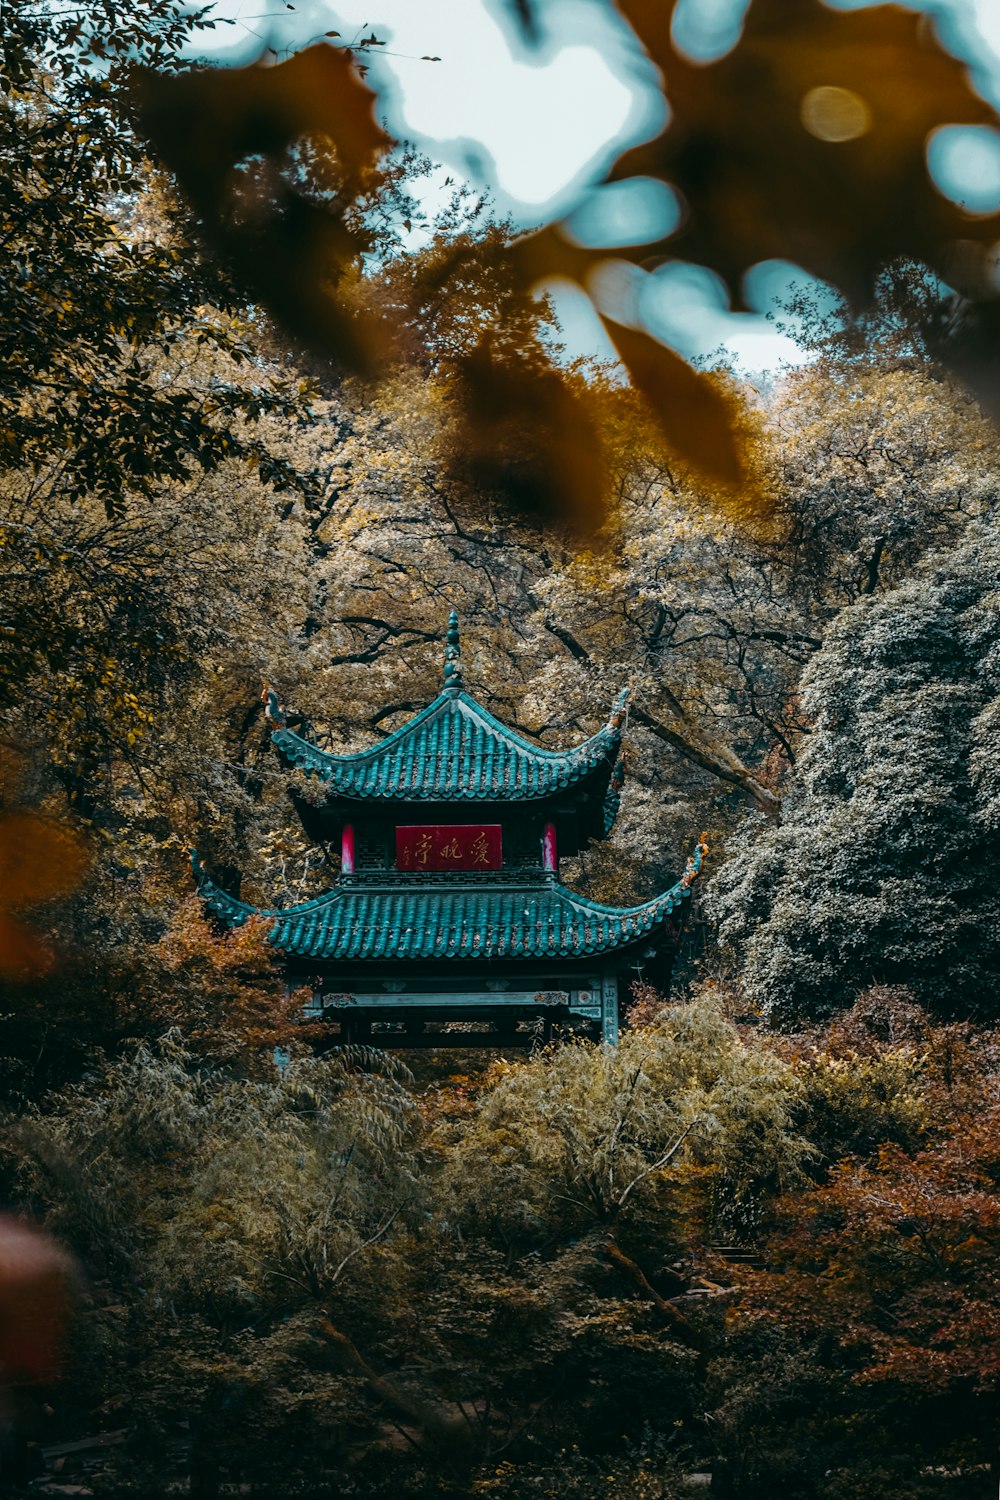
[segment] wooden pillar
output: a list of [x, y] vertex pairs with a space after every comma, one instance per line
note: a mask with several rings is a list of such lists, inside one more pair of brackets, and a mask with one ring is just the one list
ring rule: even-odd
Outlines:
[[342, 835], [341, 858], [341, 873], [351, 875], [355, 870], [355, 841], [353, 825], [348, 823], [343, 826]]
[[518, 1018], [516, 1014], [512, 1013], [499, 1015], [494, 1023], [499, 1046], [509, 1046], [517, 1044], [517, 1032]]
[[345, 1014], [342, 1024], [342, 1037], [347, 1044], [370, 1045], [372, 1036], [372, 1024], [370, 1015], [360, 1015], [354, 1012]]
[[617, 1045], [619, 1033], [618, 1000], [618, 992], [617, 977], [613, 974], [606, 974], [602, 977], [601, 988], [602, 1010], [602, 1040], [612, 1046]]
[[555, 824], [550, 821], [545, 824], [543, 835], [543, 871], [555, 873], [557, 869], [557, 838]]

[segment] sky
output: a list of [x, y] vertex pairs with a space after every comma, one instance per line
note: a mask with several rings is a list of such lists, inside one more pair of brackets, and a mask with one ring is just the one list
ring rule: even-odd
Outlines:
[[[655, 135], [665, 120], [655, 71], [606, 0], [548, 0], [544, 10], [546, 36], [541, 48], [526, 48], [503, 0], [246, 0], [218, 0], [213, 49], [217, 61], [244, 62], [264, 45], [299, 46], [337, 29], [345, 42], [373, 33], [386, 44], [368, 54], [391, 133], [413, 141], [449, 171], [491, 191], [499, 210], [523, 224], [539, 223], [567, 210], [587, 184], [595, 182], [624, 146]], [[706, 357], [721, 349], [748, 372], [766, 371], [803, 357], [794, 342], [776, 331], [764, 315], [792, 283], [810, 280], [794, 266], [774, 262], [756, 269], [747, 288], [754, 314], [734, 314], [712, 273], [680, 265], [658, 274], [642, 300], [642, 317], [653, 331], [688, 357]], [[1000, 107], [1000, 0], [924, 0], [919, 8], [934, 12], [943, 41], [974, 65], [976, 85]], [[932, 163], [938, 183], [975, 206], [1000, 202], [1000, 140], [954, 132], [936, 143]], [[735, 42], [747, 0], [681, 0], [674, 37], [691, 53], [708, 61]], [[674, 210], [668, 194], [605, 188], [601, 228], [609, 240], [615, 227], [642, 216], [652, 235], [668, 227]], [[569, 353], [612, 354], [585, 294], [564, 284], [552, 288]], [[595, 233], [595, 214], [578, 224], [581, 233]], [[430, 205], [441, 188], [433, 181], [426, 186]], [[868, 0], [839, 0], [847, 7]]]

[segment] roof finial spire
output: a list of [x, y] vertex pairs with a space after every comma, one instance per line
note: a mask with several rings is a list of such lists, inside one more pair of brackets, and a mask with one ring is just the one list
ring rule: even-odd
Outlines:
[[452, 609], [449, 618], [444, 656], [444, 687], [459, 690], [462, 686], [461, 653], [458, 615], [456, 610]]

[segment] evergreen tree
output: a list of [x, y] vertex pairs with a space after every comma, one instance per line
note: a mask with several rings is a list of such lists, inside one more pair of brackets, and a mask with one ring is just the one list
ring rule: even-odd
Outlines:
[[864, 599], [839, 614], [803, 679], [803, 707], [814, 723], [782, 827], [748, 829], [742, 849], [714, 882], [713, 901], [723, 940], [740, 956], [745, 987], [768, 1015], [780, 1022], [830, 1013], [872, 983], [907, 984], [925, 1002], [945, 1014], [996, 1014], [1000, 973], [996, 791], [995, 699], [1000, 685], [1000, 542], [992, 528], [975, 527], [957, 548], [930, 558], [911, 578], [880, 598]]

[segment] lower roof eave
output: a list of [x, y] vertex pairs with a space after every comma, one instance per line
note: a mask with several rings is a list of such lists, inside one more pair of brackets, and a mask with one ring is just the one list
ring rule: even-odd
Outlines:
[[642, 941], [633, 941], [620, 947], [591, 953], [561, 955], [557, 953], [515, 957], [491, 956], [480, 958], [439, 956], [415, 959], [357, 959], [319, 958], [283, 950], [287, 971], [306, 980], [312, 976], [337, 978], [338, 982], [352, 977], [375, 983], [382, 977], [393, 979], [412, 978], [415, 983], [427, 983], [439, 976], [454, 980], [484, 975], [522, 979], [535, 974], [562, 973], [578, 979], [597, 972], [630, 968], [643, 958], [652, 961], [676, 949], [681, 934], [669, 926], [663, 933], [647, 935]]

